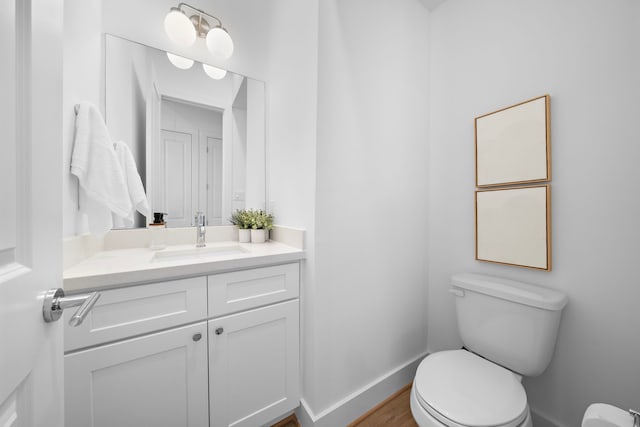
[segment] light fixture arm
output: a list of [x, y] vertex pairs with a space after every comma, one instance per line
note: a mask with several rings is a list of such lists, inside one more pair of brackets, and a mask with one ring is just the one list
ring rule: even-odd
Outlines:
[[183, 6], [192, 10], [200, 14], [200, 19], [202, 19], [202, 15], [215, 19], [218, 23], [218, 27], [219, 27], [223, 28], [222, 23], [222, 22], [219, 18], [208, 13], [200, 9], [194, 7], [186, 3], [182, 2], [178, 4], [178, 9], [181, 9]]

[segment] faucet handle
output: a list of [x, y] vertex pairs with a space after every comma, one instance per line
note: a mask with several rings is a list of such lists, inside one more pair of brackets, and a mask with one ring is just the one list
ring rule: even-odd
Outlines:
[[194, 216], [196, 226], [204, 226], [206, 225], [206, 221], [204, 213], [201, 211], [197, 211], [195, 217]]

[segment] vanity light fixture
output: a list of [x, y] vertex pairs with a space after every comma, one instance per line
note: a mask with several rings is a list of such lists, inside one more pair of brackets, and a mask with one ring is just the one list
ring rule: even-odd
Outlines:
[[217, 80], [219, 80], [225, 77], [227, 73], [227, 71], [223, 69], [206, 64], [202, 64], [203, 66], [204, 72], [211, 78]]
[[[227, 31], [222, 25], [222, 21], [218, 18], [192, 6], [185, 3], [179, 3], [177, 7], [173, 7], [165, 17], [164, 26], [166, 32], [169, 38], [175, 43], [180, 46], [185, 47], [191, 46], [195, 41], [197, 37], [206, 38], [206, 44], [208, 49], [214, 58], [226, 60], [232, 56], [234, 48], [233, 42]], [[205, 17], [214, 19], [218, 23], [212, 28]], [[189, 17], [185, 10], [190, 10], [195, 13]]]
[[167, 56], [170, 62], [176, 67], [184, 70], [188, 69], [192, 67], [194, 63], [194, 60], [177, 55], [167, 52]]

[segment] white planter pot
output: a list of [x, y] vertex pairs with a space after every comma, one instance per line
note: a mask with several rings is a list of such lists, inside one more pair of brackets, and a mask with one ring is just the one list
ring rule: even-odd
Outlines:
[[266, 239], [266, 230], [262, 229], [258, 229], [256, 230], [252, 229], [251, 232], [251, 242], [254, 243], [264, 243]]
[[253, 230], [247, 229], [239, 229], [238, 232], [238, 237], [239, 243], [249, 243], [251, 240], [251, 231]]

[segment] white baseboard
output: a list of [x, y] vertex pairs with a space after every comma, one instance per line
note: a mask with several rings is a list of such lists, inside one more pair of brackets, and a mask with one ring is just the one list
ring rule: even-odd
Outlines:
[[345, 426], [394, 393], [413, 380], [417, 368], [427, 352], [380, 377], [358, 390], [352, 393], [319, 413], [315, 414], [303, 397], [300, 406], [296, 410], [296, 414], [302, 427], [326, 427]]

